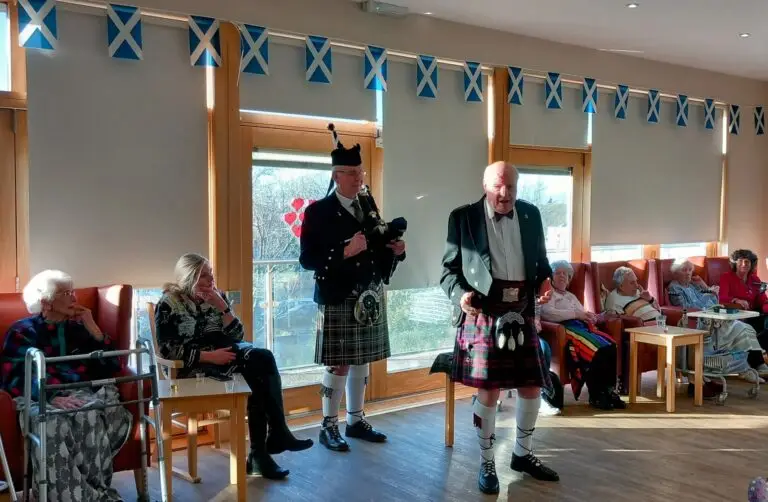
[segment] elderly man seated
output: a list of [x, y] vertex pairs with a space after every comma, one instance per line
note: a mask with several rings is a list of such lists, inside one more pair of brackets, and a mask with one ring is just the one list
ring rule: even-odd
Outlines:
[[[717, 336], [718, 353], [728, 354], [745, 363], [739, 372], [749, 381], [755, 380], [753, 373], [744, 371], [749, 367], [756, 368], [762, 377], [768, 375], [768, 367], [764, 360], [764, 353], [758, 340], [756, 330], [747, 323], [740, 321], [733, 321], [719, 325]], [[694, 266], [689, 260], [678, 260], [670, 267], [675, 277], [668, 287], [669, 300], [673, 305], [685, 308], [707, 309], [718, 303], [718, 297], [719, 287], [715, 286], [711, 288], [698, 276], [693, 276]], [[699, 322], [700, 327], [704, 327], [702, 318]], [[746, 352], [746, 360], [742, 355]]]
[[653, 321], [660, 315], [658, 301], [639, 285], [637, 277], [631, 268], [622, 266], [616, 269], [613, 276], [614, 288], [607, 296], [604, 309], [606, 313], [639, 317], [643, 322]]

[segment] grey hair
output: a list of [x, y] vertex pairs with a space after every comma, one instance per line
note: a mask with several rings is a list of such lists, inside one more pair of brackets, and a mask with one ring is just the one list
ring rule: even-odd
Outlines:
[[28, 311], [32, 314], [42, 313], [43, 302], [51, 302], [60, 288], [72, 288], [73, 284], [71, 276], [59, 270], [44, 270], [34, 276], [24, 288], [22, 296]]
[[574, 275], [574, 269], [568, 261], [564, 260], [558, 260], [550, 264], [551, 269], [553, 274], [557, 272], [557, 270], [561, 269], [565, 269], [567, 273], [568, 277], [568, 281], [570, 282]]
[[670, 268], [671, 273], [676, 273], [680, 271], [686, 264], [691, 265], [691, 267], [695, 268], [694, 264], [688, 259], [684, 259], [676, 259], [672, 264]]
[[163, 288], [165, 292], [177, 296], [186, 295], [190, 297], [193, 296], [193, 291], [198, 281], [203, 268], [208, 263], [208, 259], [196, 253], [187, 253], [180, 257], [175, 266], [174, 274], [175, 282], [166, 283]]
[[613, 275], [613, 279], [615, 287], [618, 288], [623, 284], [625, 277], [629, 274], [634, 272], [631, 268], [625, 266], [621, 266], [616, 269]]

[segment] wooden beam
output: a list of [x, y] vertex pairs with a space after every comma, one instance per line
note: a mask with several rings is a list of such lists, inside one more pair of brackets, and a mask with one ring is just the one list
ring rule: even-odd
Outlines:
[[509, 89], [508, 84], [508, 70], [504, 67], [499, 67], [494, 69], [492, 80], [493, 88], [491, 109], [493, 110], [493, 136], [489, 142], [489, 163], [509, 160], [510, 116], [510, 106], [507, 99]]
[[29, 158], [28, 135], [28, 119], [26, 110], [14, 110], [15, 171], [16, 235], [16, 241], [17, 257], [16, 261], [18, 282], [19, 289], [23, 287], [28, 281], [30, 277], [29, 240]]

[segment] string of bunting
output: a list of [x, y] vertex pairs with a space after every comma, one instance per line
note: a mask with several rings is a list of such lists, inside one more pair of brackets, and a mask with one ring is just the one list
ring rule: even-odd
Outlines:
[[[142, 32], [142, 11], [137, 7], [118, 4], [106, 4], [108, 56], [117, 59], [140, 61], [144, 59]], [[58, 48], [57, 0], [19, 0], [19, 44], [26, 49], [53, 51]], [[208, 17], [187, 15], [190, 59], [191, 66], [218, 67], [221, 63], [220, 20]], [[234, 22], [240, 34], [241, 50], [240, 73], [269, 76], [269, 31], [266, 27]], [[305, 69], [307, 83], [331, 85], [333, 80], [332, 43], [327, 37], [308, 34], [305, 38]], [[388, 88], [388, 50], [383, 47], [369, 45], [364, 48], [364, 69], [362, 78], [364, 89], [386, 92]], [[437, 57], [417, 54], [415, 91], [417, 96], [426, 100], [437, 100], [439, 89], [439, 69]], [[465, 61], [463, 67], [464, 100], [468, 103], [483, 103], [484, 78], [481, 62]], [[560, 73], [548, 72], [544, 77], [544, 107], [554, 111], [563, 109], [563, 83]], [[523, 106], [525, 77], [523, 68], [508, 66], [508, 104]], [[585, 77], [582, 84], [582, 112], [590, 114], [598, 114], [599, 90], [595, 78]], [[630, 91], [629, 85], [620, 84], [615, 87], [613, 113], [616, 120], [626, 120], [628, 112]], [[661, 119], [661, 94], [657, 89], [647, 90], [647, 108], [646, 119], [649, 124], [657, 124]], [[689, 96], [677, 94], [675, 124], [680, 127], [689, 127]], [[741, 131], [741, 106], [727, 103], [728, 132], [737, 136]], [[716, 109], [714, 98], [705, 98], [702, 126], [709, 131], [715, 129]], [[765, 135], [765, 118], [763, 105], [753, 106], [754, 130], [756, 135]]]

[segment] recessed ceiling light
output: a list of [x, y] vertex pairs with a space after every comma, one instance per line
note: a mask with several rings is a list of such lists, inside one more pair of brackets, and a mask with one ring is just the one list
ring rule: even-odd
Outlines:
[[750, 33], [743, 32], [745, 33], [739, 33], [739, 37], [743, 38], [747, 38], [750, 37]]
[[425, 12], [425, 16], [426, 15], [430, 16], [434, 14], [431, 12]]
[[637, 3], [630, 3], [626, 4], [626, 7], [630, 9], [634, 9], [638, 7], [640, 5]]

